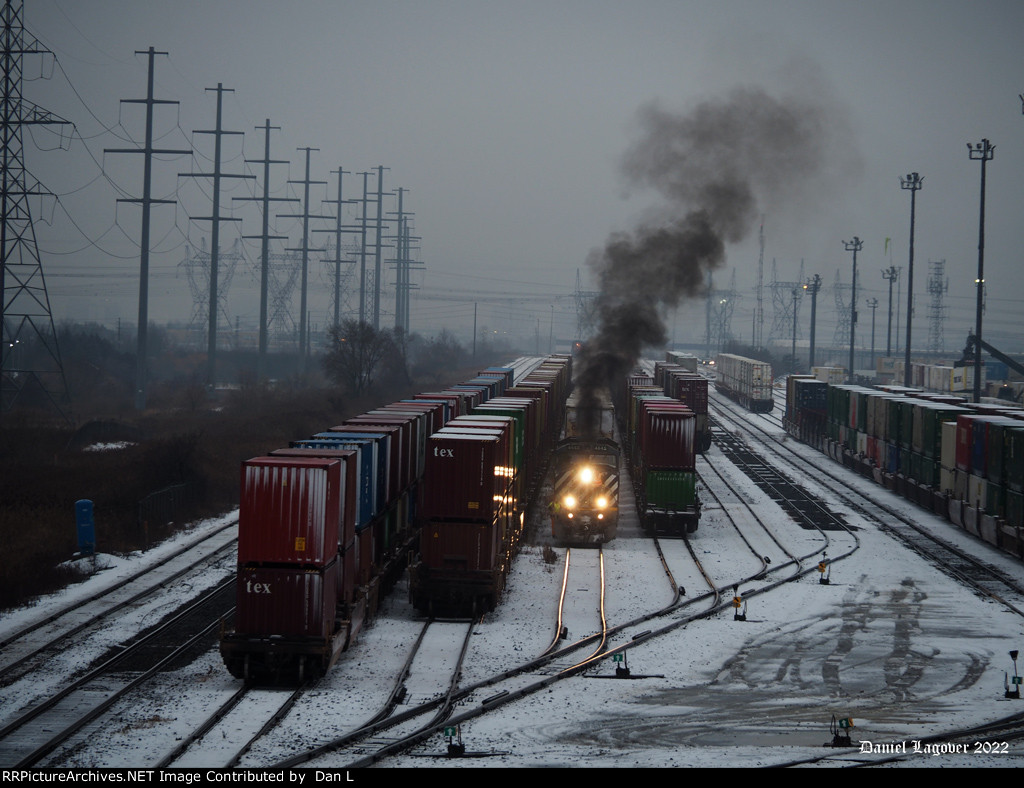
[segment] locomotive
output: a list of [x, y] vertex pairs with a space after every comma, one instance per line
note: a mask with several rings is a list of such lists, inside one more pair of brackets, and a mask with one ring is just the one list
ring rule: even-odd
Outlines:
[[552, 537], [563, 544], [572, 545], [602, 544], [615, 538], [617, 531], [618, 513], [620, 448], [615, 438], [615, 412], [608, 390], [601, 390], [585, 402], [576, 390], [570, 395], [566, 404], [564, 430], [552, 456], [553, 476], [553, 494], [549, 503]]

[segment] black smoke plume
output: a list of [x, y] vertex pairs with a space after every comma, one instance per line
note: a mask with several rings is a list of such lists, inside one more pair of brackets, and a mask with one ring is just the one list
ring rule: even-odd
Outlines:
[[661, 221], [610, 236], [603, 249], [593, 252], [587, 260], [600, 285], [596, 305], [599, 330], [583, 347], [576, 383], [584, 403], [592, 402], [597, 389], [605, 385], [613, 390], [634, 366], [645, 348], [663, 346], [667, 340], [663, 314], [687, 298], [706, 293], [707, 274], [725, 263], [725, 244], [740, 242], [751, 232], [766, 205], [773, 208], [799, 198], [814, 182], [829, 143], [825, 109], [798, 99], [777, 99], [758, 89], [738, 89], [723, 100], [705, 101], [684, 115], [675, 115], [653, 105], [640, 111], [641, 136], [624, 157], [623, 170], [630, 184], [653, 188], [665, 199]]

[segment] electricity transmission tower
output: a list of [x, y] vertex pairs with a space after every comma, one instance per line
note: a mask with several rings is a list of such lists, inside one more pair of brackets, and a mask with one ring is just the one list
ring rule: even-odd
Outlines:
[[3, 84], [0, 90], [0, 221], [0, 317], [3, 339], [0, 343], [1, 413], [11, 410], [18, 403], [47, 402], [68, 420], [69, 396], [29, 205], [29, 197], [50, 194], [26, 172], [23, 153], [22, 127], [49, 124], [70, 125], [66, 121], [22, 98], [22, 59], [25, 54], [53, 55], [23, 28], [23, 1], [8, 0], [3, 4], [0, 55], [3, 61]]
[[262, 231], [260, 235], [247, 235], [243, 238], [261, 238], [260, 295], [259, 349], [257, 367], [257, 378], [263, 380], [266, 374], [269, 318], [268, 314], [271, 280], [269, 241], [273, 239], [285, 239], [287, 236], [270, 235], [270, 201], [298, 202], [298, 198], [270, 197], [270, 164], [288, 164], [287, 160], [274, 160], [270, 158], [270, 131], [281, 128], [272, 126], [268, 117], [262, 127], [264, 134], [264, 159], [245, 159], [247, 163], [263, 164], [263, 179], [262, 196], [256, 197], [233, 198], [234, 200], [259, 201], [262, 206]]
[[574, 294], [574, 300], [577, 320], [575, 340], [583, 340], [591, 335], [596, 327], [598, 319], [596, 308], [597, 291], [582, 291], [580, 272], [577, 268], [576, 277], [576, 284]]
[[836, 324], [832, 344], [833, 349], [843, 347], [848, 341], [851, 328], [851, 315], [852, 307], [850, 301], [852, 294], [852, 286], [848, 284], [842, 284], [840, 273], [837, 269], [835, 283], [833, 287], [834, 299], [836, 310]]
[[945, 320], [946, 308], [943, 302], [945, 294], [948, 290], [948, 279], [945, 274], [945, 260], [939, 261], [929, 261], [929, 274], [927, 282], [927, 289], [931, 297], [928, 313], [929, 321], [928, 350], [932, 352], [944, 352], [944, 345], [943, 327]]
[[291, 299], [299, 278], [301, 267], [301, 258], [296, 254], [269, 253], [265, 265], [268, 275], [267, 280], [270, 304], [267, 330], [268, 336], [272, 328], [278, 336], [294, 340], [297, 329], [297, 324], [291, 312]]
[[[179, 264], [185, 269], [193, 301], [193, 308], [190, 325], [199, 327], [210, 314], [212, 252], [207, 250], [206, 241], [204, 237], [199, 250], [187, 247], [185, 260]], [[219, 276], [219, 286], [216, 291], [217, 309], [222, 323], [230, 324], [230, 317], [226, 308], [227, 295], [238, 263], [243, 257], [239, 239], [235, 239], [229, 252], [222, 251], [218, 257], [220, 267]]]
[[153, 117], [155, 105], [177, 104], [177, 101], [154, 99], [155, 69], [155, 55], [167, 55], [150, 47], [146, 52], [136, 51], [136, 54], [148, 54], [147, 98], [141, 99], [124, 99], [121, 103], [137, 103], [146, 105], [146, 122], [145, 143], [143, 148], [105, 149], [111, 153], [144, 154], [143, 196], [139, 198], [124, 198], [117, 201], [135, 203], [142, 205], [140, 256], [140, 287], [137, 333], [135, 408], [140, 411], [145, 409], [146, 403], [148, 344], [148, 293], [151, 207], [155, 204], [174, 204], [174, 200], [152, 198], [152, 164], [154, 155], [190, 155], [191, 150], [153, 148], [154, 130]]
[[711, 354], [712, 349], [720, 351], [728, 340], [733, 338], [731, 330], [731, 321], [739, 296], [736, 290], [736, 273], [734, 268], [729, 290], [714, 290], [713, 281], [709, 279], [709, 285], [707, 305], [707, 355]]
[[[789, 338], [793, 328], [798, 300], [803, 296], [804, 270], [804, 260], [800, 265], [799, 280], [792, 282], [779, 281], [777, 277], [776, 262], [773, 258], [772, 265], [772, 280], [769, 286], [772, 294], [773, 315], [769, 341]], [[799, 295], [794, 299], [792, 295], [795, 289]]]
[[212, 173], [183, 173], [182, 176], [211, 178], [213, 186], [211, 215], [202, 217], [190, 217], [192, 221], [210, 221], [212, 226], [210, 255], [208, 265], [209, 280], [207, 354], [207, 385], [212, 392], [216, 384], [217, 316], [222, 301], [218, 294], [219, 281], [220, 227], [222, 222], [236, 221], [241, 223], [240, 217], [225, 217], [221, 215], [220, 203], [221, 181], [225, 178], [255, 179], [254, 175], [224, 173], [221, 168], [222, 160], [222, 137], [226, 135], [243, 135], [242, 131], [229, 131], [222, 128], [222, 116], [223, 92], [234, 92], [224, 87], [220, 82], [215, 89], [207, 88], [216, 92], [216, 128], [211, 130], [195, 130], [196, 134], [214, 134], [214, 169]]

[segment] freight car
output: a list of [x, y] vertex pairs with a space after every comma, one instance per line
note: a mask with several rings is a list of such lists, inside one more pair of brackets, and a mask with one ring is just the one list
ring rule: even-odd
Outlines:
[[[687, 357], [669, 350], [666, 362], [654, 362], [654, 384], [661, 386], [666, 396], [679, 400], [693, 411], [696, 417], [695, 427], [696, 431], [695, 446], [698, 453], [705, 453], [713, 444], [708, 415], [708, 379], [696, 372], [696, 364], [687, 363], [687, 358], [697, 360], [692, 356]], [[673, 358], [684, 363], [679, 364]]]
[[896, 386], [873, 388], [844, 385], [831, 385], [806, 376], [791, 376], [787, 382], [787, 400], [784, 424], [788, 433], [854, 470], [1008, 552], [1024, 559], [1024, 409], [971, 403], [963, 399]]
[[422, 524], [419, 554], [410, 567], [410, 601], [419, 611], [432, 615], [472, 616], [493, 609], [503, 592], [506, 576], [524, 527], [525, 514], [535, 490], [571, 380], [572, 360], [570, 356], [550, 356], [499, 396], [474, 401], [440, 431], [430, 436], [426, 447], [422, 503], [419, 519]]
[[718, 354], [716, 361], [716, 389], [755, 413], [770, 413], [774, 407], [772, 369], [769, 363], [731, 354]]
[[[222, 627], [220, 650], [228, 670], [237, 678], [261, 682], [304, 680], [324, 673], [354, 641], [360, 631], [376, 614], [379, 599], [404, 575], [425, 523], [431, 529], [413, 577], [413, 590], [427, 598], [476, 582], [470, 595], [493, 604], [502, 589], [526, 501], [519, 471], [532, 468], [524, 452], [534, 422], [525, 420], [564, 376], [568, 357], [551, 357], [538, 365], [525, 382], [513, 386], [513, 368], [489, 368], [463, 384], [381, 407], [242, 464], [236, 606], [233, 627]], [[458, 440], [486, 445], [491, 460], [489, 485], [477, 469], [460, 482], [478, 485], [477, 510], [468, 517], [437, 509], [446, 499], [471, 504], [431, 462], [450, 460]], [[478, 440], [460, 435], [450, 426], [468, 413], [511, 400], [505, 407], [519, 416], [478, 415], [486, 423]], [[432, 560], [445, 569], [444, 579], [434, 577]], [[479, 512], [488, 511], [488, 527], [481, 527]], [[489, 540], [493, 548], [485, 558], [482, 545]]]
[[552, 537], [561, 544], [570, 545], [602, 544], [616, 538], [618, 520], [620, 448], [615, 436], [615, 413], [610, 394], [604, 389], [583, 400], [577, 390], [573, 392], [566, 403], [564, 429], [552, 455], [553, 477], [553, 493], [549, 503]]
[[631, 376], [627, 384], [625, 421], [623, 428], [640, 520], [646, 530], [663, 535], [680, 535], [697, 531], [700, 515], [700, 503], [697, 485], [696, 461], [697, 445], [697, 416], [689, 406], [678, 398], [666, 395], [663, 388], [646, 382], [639, 376]]

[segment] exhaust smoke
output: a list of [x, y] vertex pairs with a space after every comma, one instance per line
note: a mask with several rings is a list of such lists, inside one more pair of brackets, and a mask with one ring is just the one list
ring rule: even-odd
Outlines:
[[725, 263], [725, 244], [741, 242], [756, 227], [758, 215], [769, 206], [776, 213], [783, 204], [796, 202], [820, 183], [819, 173], [832, 142], [825, 108], [801, 99], [778, 99], [757, 88], [741, 88], [721, 100], [704, 101], [687, 114], [675, 115], [653, 104], [640, 111], [641, 135], [624, 156], [623, 171], [630, 184], [655, 189], [664, 199], [659, 218], [628, 233], [616, 233], [587, 259], [600, 287], [595, 305], [599, 330], [583, 347], [576, 384], [580, 388], [581, 402], [591, 402], [596, 390], [604, 385], [612, 389], [632, 369], [646, 347], [665, 345], [667, 338], [662, 315], [685, 299], [706, 292], [707, 274]]

